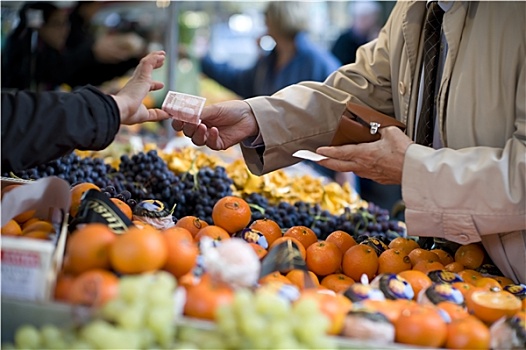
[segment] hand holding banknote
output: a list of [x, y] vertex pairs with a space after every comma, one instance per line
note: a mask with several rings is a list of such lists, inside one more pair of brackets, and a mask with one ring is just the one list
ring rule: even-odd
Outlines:
[[172, 123], [173, 128], [177, 131], [183, 131], [186, 136], [191, 138], [193, 143], [199, 146], [205, 145], [214, 150], [224, 150], [252, 136], [258, 136], [259, 129], [254, 115], [249, 105], [243, 101], [238, 100], [236, 101], [228, 101], [204, 107], [201, 113], [199, 124], [194, 124], [182, 121], [185, 117], [184, 113], [175, 111], [173, 115], [174, 119]]

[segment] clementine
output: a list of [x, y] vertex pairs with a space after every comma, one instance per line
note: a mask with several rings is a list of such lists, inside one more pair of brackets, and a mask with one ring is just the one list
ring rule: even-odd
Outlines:
[[522, 305], [521, 300], [509, 292], [501, 290], [496, 291], [490, 290], [476, 290], [471, 293], [466, 301], [466, 304], [469, 312], [476, 316], [481, 320], [489, 324], [491, 324], [503, 316], [511, 316], [520, 311]]
[[118, 209], [122, 211], [122, 212], [128, 219], [132, 220], [133, 218], [133, 212], [130, 206], [126, 203], [118, 198], [113, 197], [109, 199], [116, 205]]
[[11, 236], [18, 236], [22, 235], [22, 229], [17, 221], [16, 221], [12, 219], [7, 222], [1, 229], [1, 233], [2, 235]]
[[118, 295], [119, 291], [119, 280], [117, 276], [106, 270], [98, 269], [94, 269], [83, 272], [73, 281], [69, 295], [69, 300], [71, 303], [89, 306], [101, 306]]
[[449, 349], [490, 349], [490, 330], [485, 324], [473, 316], [468, 315], [460, 319], [456, 319], [447, 325], [448, 333], [445, 346]]
[[320, 276], [325, 276], [336, 272], [340, 268], [342, 259], [342, 254], [337, 245], [331, 242], [323, 241], [319, 241], [309, 246], [306, 250], [306, 263], [309, 270]]
[[218, 241], [221, 241], [226, 239], [230, 239], [230, 235], [226, 230], [219, 226], [213, 225], [209, 225], [204, 227], [200, 230], [197, 233], [194, 237], [194, 240], [198, 242], [202, 239], [201, 238], [206, 236]]
[[466, 245], [460, 246], [455, 253], [455, 261], [461, 263], [466, 269], [470, 269], [474, 270], [481, 266], [483, 262], [485, 257], [485, 253], [483, 249], [480, 244], [476, 243], [472, 243]]
[[75, 217], [77, 214], [81, 203], [82, 197], [86, 191], [92, 189], [100, 191], [100, 188], [92, 183], [84, 182], [76, 185], [71, 188], [70, 193], [71, 195], [70, 214], [71, 217]]
[[367, 245], [359, 244], [348, 249], [343, 256], [342, 265], [343, 273], [356, 281], [361, 281], [361, 275], [366, 274], [370, 282], [376, 274], [378, 269], [378, 257], [374, 249]]
[[284, 242], [291, 241], [298, 250], [301, 256], [305, 261], [306, 257], [306, 249], [300, 241], [295, 238], [288, 236], [284, 236], [275, 240], [269, 248], [269, 251], [280, 244]]
[[404, 250], [409, 254], [413, 249], [420, 248], [419, 244], [415, 241], [415, 240], [403, 237], [397, 237], [390, 241], [388, 248], [395, 249]]
[[297, 239], [304, 247], [306, 249], [312, 244], [316, 243], [318, 240], [316, 235], [313, 230], [305, 226], [292, 226], [284, 233], [283, 237], [291, 237]]
[[444, 266], [438, 261], [432, 260], [419, 260], [411, 269], [421, 271], [427, 274], [428, 273], [432, 271], [439, 270], [444, 270]]
[[[298, 269], [293, 269], [287, 273], [285, 277], [293, 284], [301, 290], [308, 288], [308, 283], [310, 283], [306, 280], [310, 278], [314, 288], [316, 288], [320, 286], [319, 280], [317, 276], [311, 271], [306, 272], [302, 270]], [[307, 272], [307, 276], [305, 275]]]
[[151, 226], [145, 226], [144, 228], [132, 227], [126, 232], [116, 238], [110, 247], [109, 253], [111, 265], [115, 271], [125, 274], [132, 274], [155, 271], [163, 267], [167, 259], [168, 251], [164, 238], [160, 232]]
[[453, 262], [446, 265], [445, 265], [444, 269], [449, 272], [453, 272], [457, 273], [463, 270], [464, 270], [464, 266], [458, 262]]
[[269, 248], [273, 242], [278, 238], [282, 237], [282, 232], [280, 226], [276, 222], [272, 220], [267, 218], [256, 220], [250, 225], [250, 228], [254, 229], [262, 233], [265, 237], [268, 243]]
[[326, 241], [331, 242], [336, 244], [340, 250], [343, 256], [344, 253], [351, 247], [355, 245], [357, 245], [357, 243], [353, 237], [348, 233], [344, 231], [338, 230], [334, 231], [327, 236]]
[[231, 303], [234, 297], [234, 293], [232, 289], [226, 285], [214, 283], [211, 279], [204, 275], [197, 285], [191, 285], [186, 288], [186, 301], [184, 305], [184, 313], [186, 316], [209, 320], [215, 320], [216, 311], [220, 305], [228, 304]]
[[431, 286], [433, 282], [427, 274], [421, 271], [415, 270], [406, 270], [397, 274], [409, 282], [408, 283], [412, 286], [414, 293], [413, 300], [417, 300], [418, 295], [422, 289], [424, 290]]
[[266, 275], [259, 279], [258, 283], [262, 285], [270, 283], [279, 283], [292, 284], [292, 283], [289, 279], [279, 272], [276, 271]]
[[390, 248], [381, 253], [378, 259], [378, 274], [383, 274], [392, 273], [396, 274], [403, 271], [410, 270], [412, 266], [410, 259], [406, 252], [402, 250]]
[[250, 223], [251, 217], [251, 209], [247, 202], [243, 198], [232, 196], [226, 196], [217, 201], [212, 210], [212, 217], [214, 224], [224, 229], [231, 234], [233, 234], [243, 229]]
[[454, 260], [453, 256], [446, 251], [442, 249], [433, 249], [429, 251], [432, 252], [436, 254], [439, 258], [439, 262], [443, 265], [445, 266], [449, 264], [454, 262]]
[[188, 230], [180, 227], [173, 227], [162, 232], [162, 233], [167, 249], [167, 257], [163, 267], [163, 269], [169, 272], [177, 278], [179, 278], [191, 271], [196, 264], [199, 253], [199, 249], [196, 243], [195, 243], [191, 234]]
[[267, 254], [267, 250], [262, 247], [262, 246], [258, 244], [253, 242], [249, 242], [250, 246], [253, 248], [260, 260], [264, 258]]
[[88, 223], [73, 232], [68, 238], [65, 251], [64, 266], [65, 271], [77, 275], [83, 272], [93, 269], [111, 269], [109, 254], [110, 247], [117, 237], [111, 229], [107, 225], [100, 223]]
[[394, 323], [395, 329], [395, 338], [396, 342], [401, 343], [419, 346], [424, 346], [437, 348], [442, 346], [446, 342], [447, 336], [447, 325], [436, 309], [417, 304], [411, 306], [402, 310]]
[[337, 293], [343, 292], [351, 285], [355, 283], [353, 279], [343, 274], [339, 273], [334, 273], [336, 274], [331, 274], [326, 276], [321, 280], [320, 284], [325, 287]]
[[426, 260], [439, 262], [440, 260], [437, 254], [425, 249], [421, 248], [414, 248], [408, 255], [410, 259], [411, 263], [413, 267], [417, 264], [416, 263], [422, 260]]
[[207, 226], [209, 225], [206, 221], [202, 220], [195, 216], [186, 216], [181, 218], [176, 222], [175, 226], [177, 227], [181, 227], [186, 229], [191, 233], [194, 238], [198, 231]]

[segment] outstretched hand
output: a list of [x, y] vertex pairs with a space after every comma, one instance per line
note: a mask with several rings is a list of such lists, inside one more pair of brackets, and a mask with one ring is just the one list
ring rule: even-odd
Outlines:
[[352, 172], [361, 177], [370, 179], [381, 184], [401, 184], [404, 159], [407, 148], [414, 142], [399, 129], [395, 127], [388, 127], [380, 130], [381, 138], [379, 141], [354, 145], [346, 145], [334, 147], [319, 147], [316, 152], [330, 158], [318, 162], [320, 165], [339, 172]]
[[170, 118], [170, 115], [161, 109], [147, 109], [142, 102], [149, 92], [158, 90], [164, 88], [164, 83], [152, 80], [152, 72], [163, 65], [165, 58], [165, 51], [155, 51], [142, 58], [139, 64], [134, 71], [133, 75], [123, 88], [115, 95], [113, 96], [119, 108], [121, 120], [121, 124], [128, 125], [152, 121], [158, 121]]
[[224, 150], [242, 141], [251, 136], [257, 136], [259, 129], [254, 115], [248, 103], [238, 100], [234, 100], [220, 103], [205, 107], [200, 115], [201, 123], [198, 125], [187, 123], [177, 120], [177, 114], [172, 124], [173, 128], [177, 131], [183, 131], [186, 136], [192, 139], [193, 143], [199, 146], [205, 145], [214, 150]]

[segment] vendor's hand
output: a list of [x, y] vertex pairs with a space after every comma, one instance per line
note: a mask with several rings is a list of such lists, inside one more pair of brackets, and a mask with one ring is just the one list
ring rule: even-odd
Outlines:
[[414, 142], [398, 128], [394, 127], [389, 127], [379, 130], [381, 137], [379, 141], [354, 145], [347, 145], [332, 147], [319, 147], [316, 152], [330, 158], [317, 162], [321, 165], [333, 170], [340, 172], [352, 172], [361, 177], [370, 179], [381, 184], [401, 184], [403, 165], [406, 149]]
[[121, 90], [114, 96], [112, 96], [115, 100], [119, 108], [121, 120], [121, 124], [130, 125], [151, 121], [158, 121], [170, 118], [170, 115], [161, 109], [147, 109], [142, 102], [146, 95], [151, 91], [162, 89], [165, 85], [161, 82], [152, 80], [152, 71], [157, 68], [161, 67], [164, 63], [165, 55], [165, 51], [155, 51], [144, 57], [136, 68], [131, 78]]
[[214, 150], [224, 150], [242, 141], [251, 136], [257, 136], [259, 129], [254, 115], [248, 103], [238, 100], [234, 100], [220, 103], [205, 107], [200, 115], [201, 123], [197, 125], [174, 120], [171, 124], [176, 131], [183, 131], [186, 136], [191, 138], [193, 143], [199, 146], [205, 145]]

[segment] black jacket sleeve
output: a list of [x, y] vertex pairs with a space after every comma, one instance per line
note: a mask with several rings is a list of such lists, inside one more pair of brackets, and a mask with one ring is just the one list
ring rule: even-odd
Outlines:
[[76, 149], [85, 150], [100, 150], [106, 148], [114, 139], [120, 125], [120, 114], [117, 105], [113, 99], [90, 85], [72, 93], [60, 92], [44, 92], [38, 93], [19, 91], [14, 93], [2, 92], [1, 121], [1, 142], [2, 172], [17, 171], [29, 168], [55, 159]]

